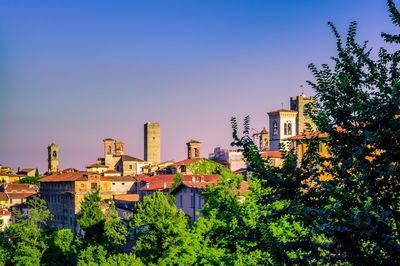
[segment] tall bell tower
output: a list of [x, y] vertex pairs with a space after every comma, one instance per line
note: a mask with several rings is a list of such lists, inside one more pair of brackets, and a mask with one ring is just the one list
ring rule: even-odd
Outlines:
[[51, 143], [48, 147], [48, 172], [54, 174], [52, 173], [57, 173], [59, 170], [59, 160], [58, 162], [59, 150], [58, 145]]

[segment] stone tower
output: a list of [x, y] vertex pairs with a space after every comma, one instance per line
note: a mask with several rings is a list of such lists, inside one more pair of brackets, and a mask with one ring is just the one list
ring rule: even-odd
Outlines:
[[111, 170], [113, 167], [113, 160], [114, 150], [113, 143], [114, 145], [114, 140], [110, 138], [107, 138], [103, 140], [104, 146], [104, 158], [105, 166], [108, 166]]
[[185, 144], [187, 144], [188, 158], [189, 159], [193, 159], [200, 158], [200, 154], [201, 142], [194, 140], [190, 140], [190, 141]]
[[279, 150], [280, 143], [281, 145], [289, 142], [285, 139], [292, 137], [296, 135], [296, 130], [297, 112], [295, 111], [283, 109], [281, 109], [268, 113], [269, 117], [270, 137], [270, 150], [275, 151]]
[[59, 170], [59, 160], [58, 162], [59, 150], [58, 145], [57, 145], [53, 143], [48, 146], [48, 172], [53, 174], [58, 172]]
[[290, 99], [290, 109], [293, 111], [297, 111], [298, 113], [296, 118], [297, 126], [296, 130], [297, 134], [301, 134], [305, 131], [307, 131], [307, 127], [306, 124], [309, 123], [315, 129], [315, 125], [311, 119], [309, 115], [308, 105], [313, 103], [314, 101], [314, 97], [310, 96], [311, 97], [306, 97], [303, 92], [300, 96], [292, 97]]
[[158, 123], [153, 123], [149, 122], [144, 125], [144, 160], [150, 162], [154, 164], [156, 164], [160, 163], [161, 159], [160, 152], [160, 124]]
[[123, 141], [119, 140], [116, 140], [115, 143], [115, 155], [124, 155], [124, 145]]
[[259, 145], [260, 151], [265, 152], [265, 151], [269, 151], [270, 147], [269, 146], [269, 136], [268, 132], [264, 127], [263, 129], [260, 133], [259, 140]]

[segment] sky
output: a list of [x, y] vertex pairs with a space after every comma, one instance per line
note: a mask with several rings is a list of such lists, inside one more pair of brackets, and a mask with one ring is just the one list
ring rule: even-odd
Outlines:
[[232, 140], [230, 118], [238, 117], [240, 125], [245, 115], [250, 115], [252, 127], [257, 130], [267, 127], [268, 111], [283, 107], [289, 109], [289, 98], [302, 93], [301, 84], [306, 95], [312, 95], [313, 91], [306, 85], [306, 80], [314, 80], [307, 67], [309, 63], [321, 64], [330, 62], [330, 57], [336, 55], [335, 40], [327, 22], [332, 21], [344, 37], [351, 21], [358, 21], [358, 41], [368, 41], [375, 50], [383, 44], [380, 35], [382, 31], [396, 33], [396, 29], [390, 24], [385, 0], [241, 0], [208, 0], [130, 1], [20, 0], [0, 0], [0, 164], [14, 167], [37, 167], [42, 171], [47, 170], [47, 145], [53, 141], [59, 145], [60, 168], [74, 167], [81, 170], [103, 154], [102, 138], [122, 139], [125, 143], [125, 153], [143, 159], [143, 124], [149, 121], [161, 123], [161, 160], [181, 160], [186, 158], [186, 142], [191, 139], [202, 141], [202, 156], [207, 157], [217, 145], [228, 149]]

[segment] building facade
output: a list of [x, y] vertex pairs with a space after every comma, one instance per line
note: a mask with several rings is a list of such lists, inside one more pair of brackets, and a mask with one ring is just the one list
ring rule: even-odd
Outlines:
[[144, 160], [152, 163], [153, 164], [158, 164], [161, 162], [160, 145], [160, 124], [158, 123], [151, 123], [149, 122], [144, 125]]

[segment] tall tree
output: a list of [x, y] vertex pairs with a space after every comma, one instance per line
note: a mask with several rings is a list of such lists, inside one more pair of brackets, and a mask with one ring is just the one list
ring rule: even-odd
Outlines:
[[85, 239], [91, 242], [102, 242], [102, 237], [104, 230], [104, 223], [105, 217], [101, 206], [103, 202], [101, 198], [98, 190], [95, 192], [87, 194], [81, 204], [81, 207], [78, 216], [78, 222], [80, 226], [85, 232]]

